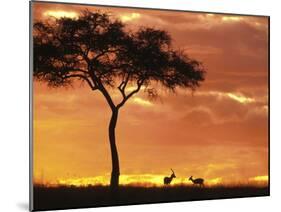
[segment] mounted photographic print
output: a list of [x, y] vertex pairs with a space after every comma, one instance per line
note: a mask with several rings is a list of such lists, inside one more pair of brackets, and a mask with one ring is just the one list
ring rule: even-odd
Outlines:
[[231, 198], [263, 196], [269, 195], [269, 16], [260, 16], [138, 8], [32, 1], [30, 9], [31, 16], [30, 31], [31, 138], [30, 145], [30, 210], [48, 210], [108, 206]]

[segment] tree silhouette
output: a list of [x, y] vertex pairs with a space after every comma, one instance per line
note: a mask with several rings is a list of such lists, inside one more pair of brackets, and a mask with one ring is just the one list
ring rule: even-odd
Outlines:
[[[112, 169], [110, 187], [114, 190], [118, 189], [120, 171], [117, 147], [116, 148], [115, 129], [117, 122], [119, 110], [127, 101], [143, 87], [150, 98], [157, 96], [157, 88], [161, 87], [175, 92], [176, 87], [188, 88], [195, 90], [204, 79], [204, 69], [200, 62], [190, 59], [184, 52], [173, 50], [171, 46], [171, 36], [165, 31], [152, 28], [142, 27], [135, 31], [129, 31], [121, 21], [106, 14], [99, 11], [93, 12], [86, 10], [76, 19], [66, 18], [56, 18], [49, 20], [36, 22], [33, 27], [34, 63], [34, 79], [41, 81], [45, 81], [50, 86], [57, 87], [72, 84], [76, 79], [84, 82], [89, 86], [92, 91], [97, 91], [101, 92], [108, 104], [112, 112], [108, 130], [112, 161]], [[114, 103], [111, 93], [113, 89], [120, 93], [121, 101]]]

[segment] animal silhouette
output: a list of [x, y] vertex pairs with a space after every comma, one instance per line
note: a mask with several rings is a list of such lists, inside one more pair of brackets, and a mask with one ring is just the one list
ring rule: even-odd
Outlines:
[[199, 187], [204, 186], [204, 179], [200, 178], [193, 179], [193, 176], [192, 176], [188, 179], [193, 182], [194, 185], [198, 185], [201, 186]]
[[172, 173], [170, 177], [164, 177], [164, 184], [166, 185], [170, 184], [174, 177], [175, 179], [176, 177], [176, 176], [173, 170], [171, 168]]

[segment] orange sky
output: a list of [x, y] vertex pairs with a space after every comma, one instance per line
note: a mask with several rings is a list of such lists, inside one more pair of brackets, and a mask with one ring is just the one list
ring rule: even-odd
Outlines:
[[[266, 17], [257, 17], [165, 11], [93, 7], [61, 4], [33, 3], [33, 13], [36, 20], [65, 16], [73, 18], [77, 17], [81, 9], [109, 11], [114, 17], [119, 18], [131, 28], [142, 26], [149, 26], [167, 30], [173, 38], [173, 47], [184, 49], [190, 57], [202, 61], [207, 70], [206, 80], [193, 96], [190, 91], [178, 90], [176, 96], [160, 90], [160, 98], [155, 101], [148, 100], [142, 92], [131, 98], [121, 110], [116, 130], [121, 170], [121, 183], [130, 182], [162, 182], [163, 176], [170, 174], [170, 168], [173, 168], [177, 176], [175, 183], [187, 183], [188, 176], [203, 177], [209, 183], [222, 183], [253, 182], [267, 179], [268, 171], [268, 91], [267, 87], [268, 77], [268, 26]], [[93, 92], [85, 85], [77, 84], [72, 88], [51, 89], [39, 82], [34, 82], [34, 179], [38, 182], [55, 182], [79, 184], [96, 183], [107, 183], [111, 170], [110, 152], [107, 131], [107, 127], [110, 116], [110, 109], [99, 92]]]

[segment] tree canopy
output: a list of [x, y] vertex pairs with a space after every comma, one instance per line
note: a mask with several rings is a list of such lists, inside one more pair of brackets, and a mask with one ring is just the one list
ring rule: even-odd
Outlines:
[[[65, 86], [74, 82], [74, 79], [81, 80], [87, 83], [92, 90], [100, 90], [105, 97], [111, 108], [121, 108], [129, 98], [139, 91], [143, 85], [146, 89], [148, 95], [157, 95], [157, 90], [153, 88], [153, 83], [158, 83], [165, 88], [175, 92], [176, 87], [188, 88], [195, 90], [204, 79], [205, 72], [201, 63], [188, 57], [183, 51], [173, 50], [171, 37], [167, 31], [146, 27], [141, 27], [137, 30], [131, 31], [119, 20], [99, 11], [91, 12], [85, 9], [77, 19], [65, 18], [67, 17], [46, 21], [40, 21], [35, 23], [33, 32], [34, 36], [34, 75], [35, 79], [47, 82], [49, 86]], [[120, 92], [122, 99], [118, 104], [114, 104], [107, 89], [116, 89]], [[134, 90], [126, 90], [129, 84], [135, 86]]]

